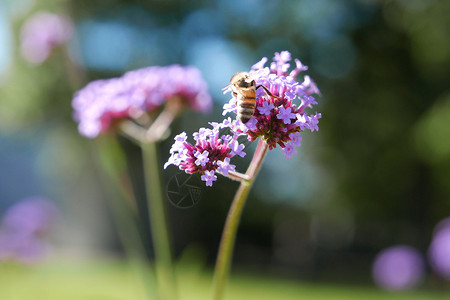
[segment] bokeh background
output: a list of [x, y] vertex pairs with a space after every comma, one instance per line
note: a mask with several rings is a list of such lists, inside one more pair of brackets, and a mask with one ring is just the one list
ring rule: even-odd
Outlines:
[[[151, 65], [183, 64], [198, 67], [208, 83], [215, 109], [209, 116], [189, 111], [174, 122], [170, 137], [160, 145], [161, 166], [167, 160], [173, 136], [184, 130], [189, 134], [211, 121], [220, 121], [222, 107], [230, 98], [221, 91], [235, 72], [245, 70], [265, 56], [270, 59], [276, 51], [288, 50], [310, 68], [307, 72], [316, 81], [322, 93], [317, 110], [323, 114], [318, 134], [303, 134], [303, 144], [298, 155], [287, 161], [279, 148], [269, 153], [244, 210], [235, 250], [233, 269], [243, 282], [253, 288], [259, 284], [245, 281], [262, 274], [297, 285], [310, 283], [315, 291], [333, 285], [348, 287], [342, 291], [368, 288], [367, 293], [378, 293], [372, 274], [373, 261], [382, 250], [398, 245], [410, 246], [419, 254], [421, 279], [411, 286], [428, 298], [449, 296], [449, 251], [446, 273], [437, 273], [428, 255], [435, 225], [450, 215], [450, 14], [450, 2], [443, 0], [363, 0], [269, 1], [255, 0], [175, 1], [1, 0], [0, 12], [0, 214], [21, 200], [33, 196], [48, 198], [59, 210], [61, 215], [50, 238], [51, 252], [43, 263], [62, 270], [60, 276], [93, 276], [88, 267], [75, 271], [66, 265], [67, 261], [89, 261], [93, 258], [123, 261], [125, 256], [111, 207], [111, 198], [117, 196], [113, 185], [106, 180], [99, 159], [99, 142], [80, 136], [72, 116], [71, 102], [74, 92], [92, 80], [119, 76], [128, 70]], [[212, 188], [204, 188], [200, 202], [188, 210], [168, 205], [176, 259], [182, 263], [202, 266], [202, 275], [212, 269], [225, 217], [237, 184], [222, 177]], [[73, 35], [64, 46], [57, 47], [43, 63], [29, 62], [21, 50], [21, 30], [27, 19], [39, 10], [67, 16], [74, 24]], [[122, 139], [127, 156], [128, 167], [136, 181], [135, 192], [139, 194], [139, 150]], [[18, 282], [32, 273], [34, 265], [24, 270], [9, 266]], [[165, 184], [179, 171], [171, 167], [163, 173]], [[249, 161], [241, 159], [238, 169], [244, 170]], [[95, 271], [113, 268], [107, 263]], [[103, 283], [107, 291], [109, 276]], [[392, 296], [412, 294], [380, 294]], [[14, 300], [14, 291], [7, 295]]]

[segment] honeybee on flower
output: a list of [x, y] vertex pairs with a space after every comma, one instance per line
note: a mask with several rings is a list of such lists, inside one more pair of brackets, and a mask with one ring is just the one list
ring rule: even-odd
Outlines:
[[256, 85], [255, 79], [259, 72], [238, 72], [232, 76], [230, 80], [230, 84], [222, 89], [225, 90], [231, 88], [233, 96], [236, 100], [237, 108], [237, 116], [240, 121], [244, 124], [248, 122], [251, 118], [255, 110], [256, 98], [256, 92], [261, 86], [266, 92], [266, 93], [272, 97], [279, 98], [276, 96], [272, 95], [268, 89], [263, 85]]
[[[224, 92], [232, 92], [232, 98], [223, 107], [223, 116], [231, 112], [237, 115], [236, 121], [229, 118], [218, 124], [212, 129], [202, 129], [194, 135], [195, 145], [189, 144], [184, 137], [182, 142], [176, 141], [171, 150], [171, 156], [165, 166], [173, 164], [190, 174], [198, 172], [202, 174], [202, 178], [209, 187], [218, 178], [212, 173], [217, 171], [227, 176], [228, 172], [219, 171], [220, 166], [227, 158], [227, 162], [237, 153], [243, 153], [244, 145], [237, 143], [237, 137], [244, 135], [250, 141], [254, 141], [259, 137], [266, 142], [270, 150], [279, 145], [288, 159], [297, 153], [296, 147], [300, 146], [302, 141], [301, 132], [305, 130], [317, 131], [321, 113], [308, 114], [307, 110], [318, 104], [314, 96], [321, 94], [313, 80], [307, 75], [303, 77], [303, 82], [295, 79], [298, 74], [309, 69], [295, 58], [295, 68], [289, 72], [291, 55], [288, 51], [276, 52], [270, 66], [264, 67], [268, 60], [266, 56], [255, 64], [248, 73], [241, 72], [234, 75]], [[220, 137], [218, 129], [228, 127], [233, 134], [224, 138]]]

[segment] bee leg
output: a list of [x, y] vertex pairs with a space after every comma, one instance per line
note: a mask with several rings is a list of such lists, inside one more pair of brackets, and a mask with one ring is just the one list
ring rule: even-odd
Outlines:
[[273, 95], [265, 86], [261, 85], [257, 86], [256, 87], [257, 90], [260, 86], [261, 87], [266, 91], [269, 96], [276, 98], [281, 98], [281, 97]]

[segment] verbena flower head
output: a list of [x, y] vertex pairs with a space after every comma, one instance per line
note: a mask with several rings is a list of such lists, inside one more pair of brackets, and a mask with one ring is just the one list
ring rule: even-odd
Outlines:
[[116, 122], [128, 118], [132, 118], [144, 112], [151, 112], [156, 110], [168, 100], [175, 96], [182, 98], [187, 106], [196, 111], [207, 112], [212, 108], [212, 101], [207, 89], [207, 85], [198, 69], [188, 66], [173, 65], [164, 67], [152, 66], [127, 72], [122, 77], [93, 81], [75, 94], [72, 104], [74, 111], [74, 119], [79, 122], [78, 130], [81, 134], [92, 139], [108, 129]]
[[33, 63], [40, 64], [48, 58], [54, 48], [64, 45], [73, 35], [73, 26], [69, 19], [63, 16], [58, 15], [46, 12], [37, 12], [25, 22], [22, 28], [21, 35], [21, 51], [24, 58]]
[[[210, 123], [213, 129], [207, 128], [202, 128], [193, 134], [194, 144], [189, 143], [185, 131], [174, 138], [175, 142], [170, 149], [171, 156], [164, 166], [164, 168], [172, 164], [177, 166], [182, 170], [189, 174], [198, 173], [204, 174], [200, 178], [206, 182], [206, 186], [212, 186], [213, 181], [216, 181], [217, 177], [215, 174], [217, 171], [227, 176], [229, 171], [235, 171], [235, 165], [230, 163], [230, 159], [236, 155], [243, 157], [247, 154], [242, 150], [246, 147], [238, 142], [238, 137], [243, 134], [235, 131], [236, 122], [232, 125], [233, 121], [229, 118], [220, 123]], [[232, 128], [229, 134], [220, 134], [222, 128]]]
[[[301, 138], [298, 134], [306, 129], [317, 132], [319, 120], [321, 117], [321, 113], [308, 114], [308, 110], [318, 103], [313, 95], [318, 95], [320, 92], [316, 85], [309, 76], [305, 75], [302, 81], [297, 81], [296, 76], [309, 68], [296, 59], [294, 60], [295, 66], [291, 70], [291, 54], [287, 51], [283, 51], [279, 53], [277, 52], [269, 66], [265, 67], [268, 60], [266, 57], [251, 67], [252, 78], [255, 80], [257, 86], [262, 85], [266, 87], [273, 95], [280, 98], [270, 97], [262, 88], [256, 90], [256, 106], [252, 119], [244, 125], [242, 132], [246, 133], [250, 141], [256, 140], [259, 137], [263, 138], [269, 145], [269, 149], [273, 149], [278, 145], [282, 148], [287, 159], [296, 153], [295, 146], [300, 146], [300, 142]], [[236, 98], [233, 97], [224, 107], [223, 116], [230, 112], [237, 113]], [[232, 91], [229, 87], [225, 92]]]
[[[269, 96], [262, 88], [256, 90], [256, 104], [254, 113], [251, 119], [243, 125], [238, 119], [233, 120], [229, 117], [221, 123], [212, 123], [213, 129], [200, 128], [199, 132], [194, 133], [195, 145], [186, 142], [187, 134], [183, 133], [175, 138], [175, 143], [170, 151], [171, 155], [165, 167], [172, 163], [188, 173], [202, 173], [201, 179], [209, 186], [217, 179], [213, 172], [219, 171], [225, 176], [230, 171], [234, 171], [235, 166], [230, 163], [230, 158], [236, 155], [245, 156], [244, 145], [237, 142], [237, 137], [241, 135], [247, 136], [248, 140], [253, 141], [260, 137], [266, 141], [270, 150], [279, 145], [284, 153], [286, 158], [290, 158], [297, 153], [296, 147], [300, 146], [302, 138], [300, 134], [303, 130], [318, 131], [318, 122], [321, 117], [321, 113], [308, 114], [307, 111], [317, 103], [313, 95], [320, 93], [318, 88], [309, 76], [304, 76], [301, 82], [295, 79], [297, 75], [308, 68], [297, 59], [294, 60], [296, 66], [289, 72], [291, 55], [287, 50], [276, 54], [269, 67], [264, 67], [268, 60], [266, 56], [253, 66], [250, 72], [257, 86], [261, 85], [267, 88], [275, 97]], [[234, 96], [223, 108], [223, 115], [233, 112], [237, 113], [237, 101]], [[228, 128], [232, 134], [220, 138], [219, 133], [220, 128]], [[231, 92], [231, 86], [225, 92]]]

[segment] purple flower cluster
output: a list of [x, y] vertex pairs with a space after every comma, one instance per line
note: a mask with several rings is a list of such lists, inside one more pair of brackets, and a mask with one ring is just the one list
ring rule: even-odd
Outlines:
[[402, 245], [400, 246], [394, 246], [386, 249], [379, 253], [376, 258], [373, 265], [373, 277], [376, 284], [384, 289], [393, 290], [402, 290], [411, 288], [419, 283], [424, 274], [425, 268], [425, 263], [419, 251], [411, 247]]
[[175, 96], [185, 99], [184, 103], [194, 110], [204, 112], [210, 111], [213, 103], [207, 89], [207, 85], [198, 69], [188, 66], [172, 65], [164, 67], [155, 66], [143, 68], [127, 72], [122, 77], [93, 81], [76, 93], [72, 103], [75, 120], [79, 122], [78, 131], [86, 137], [93, 138], [110, 128], [116, 122], [128, 118], [134, 118], [145, 112], [151, 112], [157, 109], [169, 99]]
[[[198, 173], [202, 173], [201, 179], [206, 182], [206, 186], [212, 186], [213, 181], [217, 181], [216, 170], [224, 175], [228, 175], [229, 171], [235, 171], [235, 165], [230, 163], [230, 159], [237, 155], [243, 157], [247, 154], [243, 151], [245, 146], [239, 143], [237, 139], [242, 134], [235, 130], [238, 126], [237, 121], [233, 121], [229, 118], [220, 123], [210, 123], [213, 129], [203, 128], [193, 134], [195, 144], [193, 145], [187, 142], [187, 136], [185, 132], [178, 135], [174, 138], [175, 142], [170, 149], [171, 156], [164, 166], [164, 168], [172, 164], [177, 166], [182, 170], [189, 174]], [[220, 129], [231, 128], [231, 134], [226, 134], [220, 135]]]
[[[254, 65], [250, 73], [255, 81], [257, 86], [262, 85], [266, 87], [271, 93], [279, 98], [270, 97], [263, 89], [257, 89], [256, 100], [256, 108], [252, 118], [245, 125], [247, 129], [246, 133], [250, 141], [256, 140], [259, 137], [263, 138], [268, 144], [270, 149], [275, 148], [277, 144], [281, 147], [287, 158], [296, 153], [295, 146], [300, 146], [301, 142], [301, 138], [300, 133], [306, 129], [313, 131], [318, 131], [318, 124], [321, 114], [319, 113], [308, 115], [305, 110], [318, 103], [312, 95], [321, 93], [309, 76], [305, 76], [302, 82], [295, 81], [295, 77], [301, 72], [307, 70], [307, 66], [303, 65], [298, 59], [295, 59], [296, 68], [289, 72], [290, 66], [291, 54], [287, 51], [283, 51], [279, 53], [275, 53], [273, 60], [269, 67], [264, 67], [268, 60], [266, 57]], [[229, 112], [237, 113], [236, 99], [232, 98], [224, 107], [223, 116]], [[229, 87], [225, 92], [232, 91]]]
[[[218, 171], [227, 177], [229, 170], [234, 171], [235, 166], [230, 163], [230, 159], [235, 155], [244, 156], [244, 145], [237, 142], [237, 137], [241, 135], [246, 136], [248, 140], [253, 141], [260, 137], [266, 141], [270, 149], [275, 148], [277, 144], [281, 146], [286, 158], [290, 158], [298, 151], [294, 148], [301, 145], [302, 138], [299, 134], [306, 129], [313, 131], [318, 131], [318, 124], [321, 114], [309, 115], [304, 111], [317, 103], [312, 95], [321, 93], [309, 76], [305, 76], [303, 82], [296, 82], [295, 76], [308, 68], [295, 58], [296, 67], [288, 73], [290, 66], [291, 54], [287, 51], [275, 54], [274, 60], [269, 67], [264, 67], [267, 57], [263, 59], [252, 67], [251, 75], [258, 85], [264, 85], [275, 97], [270, 96], [262, 89], [257, 89], [255, 111], [251, 119], [243, 125], [239, 120], [226, 119], [221, 123], [210, 123], [214, 129], [201, 128], [198, 133], [194, 133], [195, 145], [186, 142], [186, 132], [175, 137], [175, 142], [170, 151], [171, 155], [164, 168], [172, 164], [190, 174], [199, 172], [203, 181], [210, 187], [217, 178], [214, 172]], [[236, 98], [232, 98], [228, 103], [224, 105], [223, 115], [232, 112], [237, 113]], [[219, 136], [219, 129], [228, 128], [233, 135]], [[293, 100], [298, 100], [298, 104], [294, 104]], [[228, 88], [225, 92], [229, 92], [232, 88]]]
[[41, 238], [48, 233], [58, 214], [56, 207], [46, 200], [42, 198], [37, 197], [24, 200], [8, 209], [2, 219], [0, 230], [0, 261], [5, 260], [13, 260], [24, 263], [30, 263], [42, 256], [45, 248], [45, 244]]
[[64, 45], [73, 35], [73, 26], [68, 18], [46, 12], [37, 12], [23, 25], [21, 33], [21, 51], [23, 56], [29, 61], [36, 64], [40, 64], [48, 58], [54, 48]]

